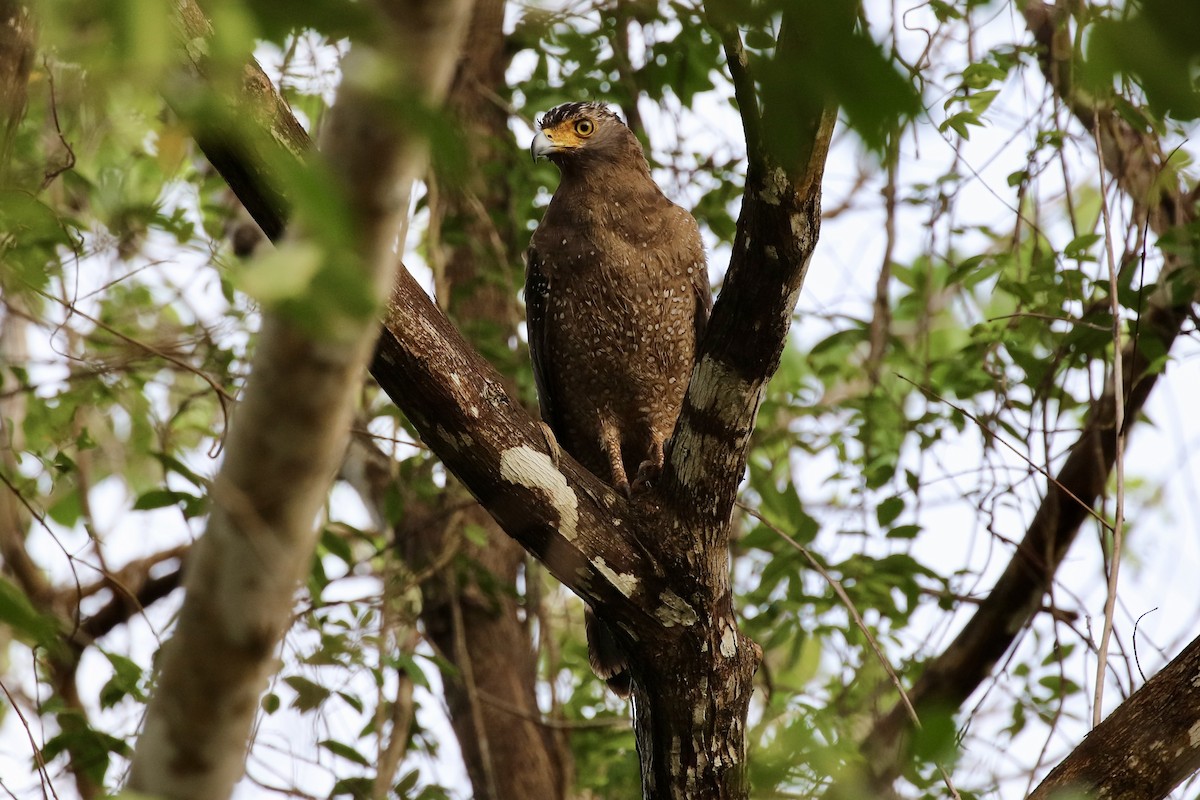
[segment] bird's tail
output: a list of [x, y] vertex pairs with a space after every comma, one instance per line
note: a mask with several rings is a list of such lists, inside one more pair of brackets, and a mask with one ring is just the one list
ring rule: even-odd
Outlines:
[[606, 681], [611, 690], [624, 699], [631, 693], [631, 677], [629, 672], [627, 659], [617, 643], [609, 627], [599, 620], [589, 607], [585, 611], [585, 618], [589, 660], [591, 667], [597, 676]]

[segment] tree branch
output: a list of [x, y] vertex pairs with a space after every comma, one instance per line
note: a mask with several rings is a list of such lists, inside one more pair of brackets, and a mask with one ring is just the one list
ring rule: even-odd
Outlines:
[[[225, 459], [211, 486], [213, 505], [205, 534], [192, 549], [185, 582], [187, 592], [174, 636], [163, 648], [159, 677], [132, 760], [129, 787], [135, 791], [175, 798], [226, 798], [244, 770], [244, 754], [261, 692], [276, 665], [275, 648], [290, 622], [294, 592], [309, 567], [314, 543], [314, 522], [345, 449], [355, 399], [376, 333], [372, 315], [343, 315], [319, 333], [278, 312], [267, 313], [244, 396], [227, 434]], [[396, 263], [391, 244], [407, 207], [404, 200], [423, 160], [423, 141], [398, 124], [390, 97], [395, 88], [371, 82], [382, 54], [370, 55], [356, 43], [332, 113], [324, 155], [343, 192], [353, 229], [346, 232], [354, 244], [351, 263], [366, 287], [388, 286]], [[449, 82], [469, 5], [466, 0], [450, 3], [399, 0], [381, 5], [387, 50], [405, 60], [401, 87], [430, 105], [439, 102]]]
[[1197, 638], [1090, 733], [1076, 749], [1049, 773], [1027, 800], [1048, 800], [1074, 793], [1113, 800], [1150, 800], [1164, 797], [1186, 778], [1200, 769], [1200, 749], [1197, 745], [1197, 733], [1200, 729], [1200, 695], [1196, 688], [1196, 677], [1200, 672], [1200, 638]]
[[[666, 461], [663, 477], [664, 492], [684, 518], [696, 520], [716, 534], [721, 546], [727, 545], [728, 523], [744, 468], [752, 431], [765, 386], [778, 367], [802, 283], [819, 234], [821, 181], [836, 116], [834, 107], [811, 109], [804, 98], [793, 96], [758, 111], [737, 30], [722, 22], [729, 65], [733, 71], [749, 146], [753, 146], [731, 262], [705, 334]], [[803, 28], [786, 13], [776, 58], [786, 59], [792, 49], [804, 48]], [[768, 124], [775, 117], [798, 120], [798, 128], [787, 127], [788, 145], [777, 141], [786, 131]]]

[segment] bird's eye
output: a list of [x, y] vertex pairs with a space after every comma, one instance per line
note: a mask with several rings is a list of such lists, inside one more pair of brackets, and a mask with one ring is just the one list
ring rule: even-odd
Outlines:
[[579, 136], [584, 137], [590, 136], [594, 132], [595, 126], [591, 120], [586, 119], [582, 119], [575, 122], [574, 129]]

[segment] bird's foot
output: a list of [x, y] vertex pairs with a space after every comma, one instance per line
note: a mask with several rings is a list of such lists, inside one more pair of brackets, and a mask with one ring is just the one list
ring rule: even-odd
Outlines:
[[649, 459], [641, 463], [639, 467], [637, 475], [631, 487], [631, 493], [643, 491], [650, 488], [654, 482], [656, 482], [661, 475], [663, 464], [661, 460]]
[[[627, 499], [631, 499], [633, 488], [628, 481], [623, 478], [614, 483], [613, 488], [622, 494]], [[635, 481], [635, 487], [636, 485], [636, 479]]]

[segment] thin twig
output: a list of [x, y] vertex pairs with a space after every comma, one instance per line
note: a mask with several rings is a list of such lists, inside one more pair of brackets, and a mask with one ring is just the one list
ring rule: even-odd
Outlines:
[[49, 790], [49, 794], [57, 800], [58, 796], [48, 773], [46, 765], [42, 755], [42, 748], [38, 746], [28, 722], [17, 704], [16, 700], [1, 680], [0, 689], [5, 695], [23, 727], [31, 746], [36, 767], [42, 778], [41, 785], [43, 797], [47, 797], [47, 787]]
[[1137, 644], [1138, 627], [1142, 619], [1146, 616], [1158, 610], [1158, 606], [1138, 616], [1134, 623], [1132, 638], [1133, 655], [1135, 664], [1144, 683], [1147, 679], [1144, 672], [1141, 667]]
[[50, 96], [50, 109], [54, 128], [60, 142], [66, 150], [67, 159], [61, 166], [47, 171], [44, 176], [40, 189], [44, 190], [61, 174], [73, 168], [76, 162], [76, 157], [73, 149], [66, 139], [61, 128], [58, 115], [58, 106], [53, 71], [50, 67], [48, 57], [43, 56], [43, 65], [47, 78]]
[[1118, 271], [1112, 245], [1111, 217], [1108, 202], [1099, 126], [1093, 126], [1097, 157], [1101, 161], [1099, 173], [1101, 209], [1104, 231], [1104, 244], [1109, 276], [1109, 295], [1112, 321], [1113, 363], [1115, 453], [1114, 466], [1116, 489], [1114, 520], [1112, 526], [1113, 544], [1108, 576], [1103, 628], [1099, 648], [1092, 714], [1092, 727], [1098, 726], [1102, 719], [1102, 704], [1107, 663], [1107, 652], [1113, 629], [1123, 535], [1125, 486], [1123, 458], [1126, 433], [1124, 424], [1125, 406]]
[[809, 550], [784, 531], [769, 521], [756, 510], [739, 500], [736, 504], [753, 517], [773, 531], [805, 557], [813, 567], [829, 584], [847, 609], [852, 618], [867, 640], [897, 690], [914, 726], [920, 729], [921, 725], [915, 709], [908, 697], [897, 674], [842, 585], [820, 562]]
[[1024, 461], [1031, 467], [1047, 478], [1050, 483], [1058, 488], [1107, 529], [1111, 530], [1111, 526], [1102, 516], [1059, 481], [1046, 469], [1036, 464], [997, 433], [983, 423], [980, 419], [963, 408], [951, 402], [932, 390], [919, 384], [899, 373], [894, 373], [897, 377], [962, 414]]
[[211, 375], [179, 358], [117, 330], [111, 326], [77, 308], [74, 304], [44, 291], [35, 288], [36, 293], [47, 299], [60, 304], [71, 313], [78, 316], [126, 343], [178, 366], [182, 370], [193, 373], [204, 381], [214, 390], [225, 418], [226, 428], [228, 424], [228, 405], [235, 400]]
[[761, 128], [761, 111], [753, 78], [738, 28], [730, 22], [715, 25], [721, 37], [740, 115], [742, 119], [747, 147], [747, 158], [752, 166], [760, 166], [763, 156]]

